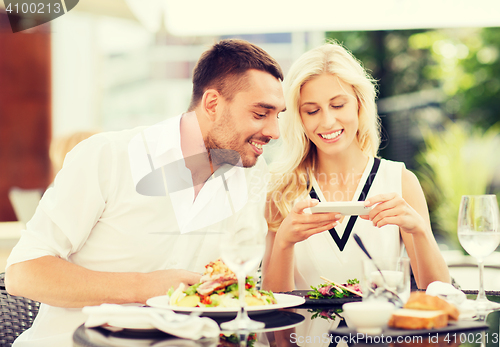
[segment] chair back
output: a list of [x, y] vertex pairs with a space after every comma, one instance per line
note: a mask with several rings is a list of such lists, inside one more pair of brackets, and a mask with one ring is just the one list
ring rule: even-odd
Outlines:
[[16, 187], [12, 187], [9, 191], [9, 199], [14, 210], [16, 216], [18, 220], [26, 225], [28, 221], [32, 218], [43, 194], [43, 189], [23, 189]]
[[0, 347], [10, 347], [14, 341], [18, 336], [32, 325], [34, 319], [37, 315], [40, 303], [23, 297], [9, 295], [5, 289], [4, 277], [5, 273], [0, 273]]

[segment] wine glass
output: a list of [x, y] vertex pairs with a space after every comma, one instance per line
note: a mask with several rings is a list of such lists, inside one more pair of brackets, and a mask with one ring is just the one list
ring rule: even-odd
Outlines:
[[499, 210], [497, 201], [495, 195], [464, 195], [461, 200], [458, 219], [458, 234], [459, 242], [469, 255], [473, 256], [477, 260], [479, 269], [479, 288], [478, 295], [476, 299], [476, 309], [483, 310], [499, 309], [500, 305], [488, 300], [485, 294], [483, 277], [484, 269], [484, 259], [494, 251], [500, 243], [499, 217]]
[[246, 276], [258, 266], [261, 262], [264, 254], [265, 246], [265, 233], [257, 228], [246, 228], [238, 230], [234, 227], [234, 223], [229, 223], [229, 225], [233, 224], [233, 227], [226, 230], [221, 243], [221, 257], [225, 264], [236, 274], [238, 281], [239, 303], [239, 308], [238, 313], [235, 319], [221, 324], [221, 328], [224, 330], [239, 331], [243, 330], [250, 331], [261, 329], [266, 325], [262, 322], [254, 321], [249, 318], [246, 308], [245, 295]]

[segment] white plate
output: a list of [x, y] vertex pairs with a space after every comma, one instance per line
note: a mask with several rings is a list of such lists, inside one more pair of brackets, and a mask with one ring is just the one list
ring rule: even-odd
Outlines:
[[[169, 295], [162, 295], [164, 296], [159, 296], [148, 299], [146, 303], [152, 307], [168, 309], [182, 313], [200, 313], [206, 316], [221, 316], [236, 315], [239, 309], [238, 307], [181, 307], [169, 305]], [[298, 306], [305, 303], [305, 299], [299, 296], [284, 294], [274, 294], [278, 304], [255, 306], [247, 306], [247, 310], [249, 314], [258, 314], [280, 309], [283, 308]]]

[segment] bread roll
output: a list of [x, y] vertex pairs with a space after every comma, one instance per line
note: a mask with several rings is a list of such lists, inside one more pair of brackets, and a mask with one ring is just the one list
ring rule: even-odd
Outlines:
[[433, 311], [437, 310], [441, 310], [446, 312], [449, 320], [457, 321], [460, 314], [458, 309], [453, 305], [442, 299], [436, 296], [432, 296], [428, 295], [423, 292], [412, 292], [407, 302], [403, 307], [408, 309], [423, 310], [429, 310]]
[[388, 327], [413, 330], [428, 329], [436, 329], [446, 327], [448, 323], [448, 316], [446, 312], [442, 311], [429, 311], [409, 309], [404, 308], [394, 311], [388, 323]]

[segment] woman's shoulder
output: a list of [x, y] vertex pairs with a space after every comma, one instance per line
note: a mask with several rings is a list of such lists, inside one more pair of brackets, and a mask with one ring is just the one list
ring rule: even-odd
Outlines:
[[382, 187], [383, 190], [399, 192], [397, 193], [401, 194], [402, 189], [402, 180], [403, 172], [406, 170], [405, 163], [380, 158], [380, 165], [375, 177], [376, 177], [375, 185], [378, 187]]
[[379, 158], [381, 167], [388, 169], [396, 169], [402, 171], [400, 170], [406, 169], [406, 166], [404, 162], [395, 161], [382, 158]]
[[396, 179], [401, 182], [402, 186], [411, 187], [411, 189], [416, 189], [420, 186], [419, 181], [417, 177], [411, 170], [407, 169], [404, 162], [394, 161], [381, 158], [381, 168], [383, 168], [387, 175], [391, 175]]

